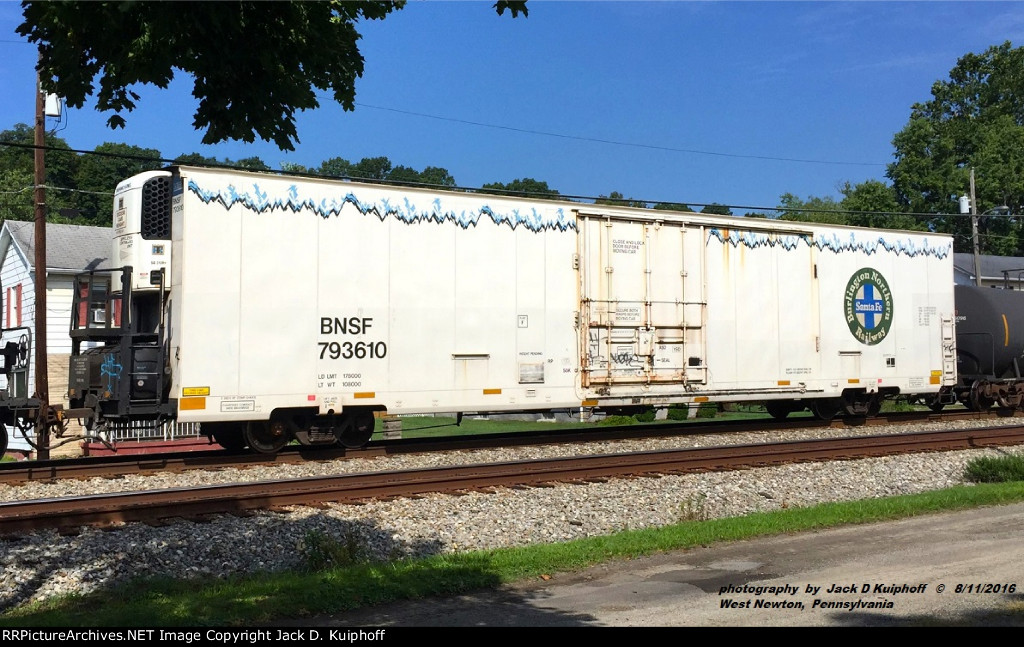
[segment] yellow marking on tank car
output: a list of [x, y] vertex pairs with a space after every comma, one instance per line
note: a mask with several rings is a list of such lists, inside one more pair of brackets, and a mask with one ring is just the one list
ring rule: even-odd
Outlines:
[[1002, 318], [1004, 326], [1004, 347], [1009, 347], [1009, 334], [1008, 323], [1006, 315], [1002, 314]]
[[210, 387], [183, 387], [182, 392], [182, 397], [203, 396], [210, 396]]

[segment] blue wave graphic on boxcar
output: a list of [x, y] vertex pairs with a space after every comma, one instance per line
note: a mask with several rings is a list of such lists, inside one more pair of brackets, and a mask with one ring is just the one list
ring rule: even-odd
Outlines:
[[513, 230], [521, 226], [533, 232], [541, 232], [546, 230], [565, 231], [577, 229], [575, 218], [566, 215], [562, 208], [555, 208], [552, 215], [533, 209], [512, 209], [507, 212], [500, 212], [484, 204], [474, 210], [445, 209], [439, 197], [435, 198], [425, 207], [418, 207], [408, 196], [397, 199], [382, 198], [375, 201], [362, 201], [353, 191], [338, 197], [318, 199], [300, 196], [297, 185], [290, 185], [284, 195], [272, 196], [255, 182], [250, 190], [240, 190], [233, 185], [221, 189], [205, 190], [190, 178], [187, 189], [207, 204], [218, 203], [227, 209], [237, 204], [253, 212], [262, 213], [276, 210], [293, 212], [310, 211], [325, 219], [340, 214], [345, 205], [352, 205], [363, 215], [373, 215], [382, 221], [391, 217], [407, 224], [424, 223], [453, 223], [464, 229], [476, 226], [481, 219], [487, 218], [498, 225], [507, 225]]
[[921, 256], [932, 256], [938, 259], [942, 259], [949, 255], [952, 249], [952, 243], [938, 246], [931, 244], [927, 238], [922, 238], [917, 242], [909, 236], [894, 240], [880, 236], [869, 239], [858, 239], [852, 232], [848, 238], [841, 237], [837, 234], [824, 234], [815, 236], [811, 234], [795, 235], [782, 235], [748, 231], [713, 228], [709, 231], [707, 243], [713, 239], [736, 248], [742, 246], [753, 249], [761, 247], [780, 247], [788, 251], [795, 249], [802, 243], [808, 246], [837, 253], [850, 252], [860, 252], [871, 255], [881, 251], [912, 257]]

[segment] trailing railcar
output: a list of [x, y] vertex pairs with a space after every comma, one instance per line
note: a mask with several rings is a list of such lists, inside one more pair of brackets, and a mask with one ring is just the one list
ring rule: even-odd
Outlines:
[[952, 244], [950, 236], [615, 207], [611, 206], [178, 166], [137, 175], [119, 184], [113, 201], [115, 272], [83, 274], [76, 283], [68, 416], [83, 418], [92, 429], [120, 420], [197, 422], [221, 444], [272, 453], [288, 442], [363, 444], [370, 438], [376, 414], [495, 412], [590, 408], [605, 409], [711, 402], [765, 402], [776, 416], [809, 407], [819, 417], [876, 412], [883, 398], [900, 395], [933, 398], [956, 384]]
[[1019, 291], [960, 285], [955, 287], [956, 316], [957, 382], [952, 391], [957, 401], [974, 410], [983, 411], [995, 406], [1006, 409], [1019, 409], [1024, 399], [1024, 293]]

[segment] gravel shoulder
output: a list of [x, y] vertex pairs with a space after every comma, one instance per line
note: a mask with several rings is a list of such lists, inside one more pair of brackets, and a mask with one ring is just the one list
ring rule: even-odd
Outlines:
[[[223, 517], [201, 524], [184, 521], [159, 528], [133, 523], [113, 532], [87, 529], [72, 537], [50, 532], [36, 533], [14, 541], [0, 541], [0, 611], [57, 594], [100, 590], [134, 575], [215, 576], [295, 567], [302, 563], [302, 549], [311, 532], [356, 540], [372, 558], [412, 556], [563, 541], [607, 534], [625, 529], [662, 526], [686, 519], [709, 519], [818, 503], [915, 493], [961, 484], [963, 466], [974, 456], [1024, 451], [1024, 446], [761, 468], [740, 471], [624, 480], [521, 490], [499, 489], [494, 494], [442, 495], [374, 502], [358, 506], [334, 505], [323, 509], [297, 508], [287, 514], [265, 513], [246, 518]], [[199, 486], [215, 482], [239, 482], [343, 472], [392, 470], [448, 464], [536, 458], [564, 453], [595, 454], [656, 448], [766, 442], [776, 439], [764, 434], [731, 434], [727, 436], [678, 437], [646, 441], [480, 451], [259, 468], [173, 474], [0, 487], [0, 500], [62, 496], [78, 493]], [[867, 434], [894, 433], [935, 428], [935, 424], [862, 430]], [[857, 430], [834, 430], [836, 436], [853, 435]], [[787, 431], [785, 439], [805, 437]], [[828, 436], [817, 430], [806, 437]]]

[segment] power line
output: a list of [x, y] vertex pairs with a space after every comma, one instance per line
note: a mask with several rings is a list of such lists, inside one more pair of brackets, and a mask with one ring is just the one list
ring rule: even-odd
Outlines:
[[[971, 214], [954, 213], [896, 212], [773, 206], [758, 206], [671, 200], [650, 200], [630, 198], [610, 198], [606, 196], [591, 196], [568, 194], [559, 194], [538, 196], [536, 192], [474, 187], [447, 186], [407, 181], [392, 181], [370, 178], [322, 175], [308, 172], [304, 173], [274, 169], [262, 171], [292, 177], [310, 177], [360, 181], [389, 186], [402, 186], [460, 192], [489, 194], [516, 197], [536, 197], [547, 200], [558, 200], [591, 204], [598, 201], [628, 206], [636, 204], [654, 205], [661, 204], [691, 207], [716, 207], [731, 210], [744, 210], [750, 213], [764, 212], [779, 213], [799, 213], [833, 215], [856, 215], [893, 217], [897, 216], [921, 218], [970, 217]], [[83, 150], [50, 146], [42, 146], [43, 151], [72, 153], [138, 161], [155, 162], [172, 165], [181, 165], [253, 172], [259, 172], [249, 168], [233, 165], [201, 164], [182, 163], [176, 160], [146, 156]], [[32, 150], [38, 148], [33, 144], [24, 144], [16, 142], [0, 142], [0, 146]], [[103, 192], [92, 192], [64, 187], [47, 187], [55, 190], [76, 191], [103, 195]]]
[[366, 108], [462, 124], [536, 135], [604, 144], [691, 154], [732, 158], [828, 165], [869, 166], [886, 166], [886, 164], [866, 162], [835, 161], [726, 153], [722, 152], [672, 147], [564, 134], [460, 119], [356, 102], [355, 105]]

